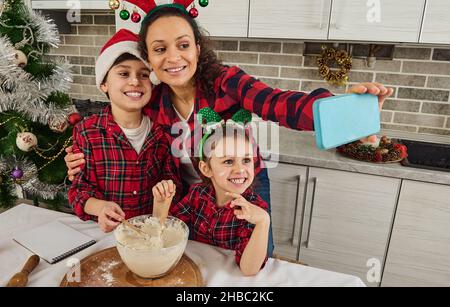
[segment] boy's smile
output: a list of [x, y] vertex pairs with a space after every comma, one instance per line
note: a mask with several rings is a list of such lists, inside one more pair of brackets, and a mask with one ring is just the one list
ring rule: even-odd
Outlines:
[[111, 68], [107, 75], [106, 82], [101, 85], [102, 90], [108, 93], [111, 103], [113, 109], [120, 110], [123, 112], [133, 112], [140, 111], [149, 102], [151, 95], [151, 83], [149, 77], [150, 71], [141, 60], [127, 60]]

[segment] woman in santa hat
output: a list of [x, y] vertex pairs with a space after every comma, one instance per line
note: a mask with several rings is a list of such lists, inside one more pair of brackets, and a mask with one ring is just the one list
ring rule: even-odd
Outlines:
[[[241, 107], [267, 120], [277, 122], [282, 126], [298, 130], [313, 130], [312, 104], [318, 99], [333, 96], [328, 90], [320, 88], [308, 93], [293, 91], [284, 91], [272, 88], [249, 75], [236, 66], [230, 67], [222, 65], [208, 44], [198, 25], [187, 9], [193, 0], [176, 0], [162, 4], [158, 1], [144, 1], [140, 7], [147, 13], [142, 22], [140, 33], [142, 54], [148, 61], [152, 70], [151, 77], [154, 83], [159, 79], [161, 84], [154, 88], [151, 101], [143, 111], [154, 121], [164, 126], [172, 144], [172, 154], [177, 157], [186, 188], [201, 180], [196, 162], [192, 163], [201, 131], [196, 115], [199, 110], [205, 107], [210, 107], [224, 119], [228, 119]], [[269, 205], [270, 213], [270, 187], [267, 172], [258, 151], [255, 163], [255, 190]], [[393, 90], [378, 83], [363, 83], [350, 87], [348, 93], [369, 93], [378, 96], [380, 109], [385, 99], [393, 94]], [[71, 177], [79, 171], [79, 166], [83, 163], [82, 156], [68, 154], [65, 159], [69, 169], [68, 173]], [[270, 231], [269, 255], [272, 254], [273, 246]], [[143, 2], [130, 0], [134, 3]]]

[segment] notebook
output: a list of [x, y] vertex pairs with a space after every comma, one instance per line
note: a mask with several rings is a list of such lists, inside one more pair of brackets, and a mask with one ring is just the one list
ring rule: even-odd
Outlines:
[[316, 141], [317, 148], [324, 150], [337, 147], [377, 133], [381, 130], [380, 116], [378, 104], [378, 97], [370, 94], [347, 94], [319, 99], [313, 104], [313, 113]]
[[80, 232], [58, 221], [53, 221], [15, 236], [13, 240], [36, 254], [49, 263], [53, 264], [82, 250], [83, 249], [96, 243], [96, 241]]

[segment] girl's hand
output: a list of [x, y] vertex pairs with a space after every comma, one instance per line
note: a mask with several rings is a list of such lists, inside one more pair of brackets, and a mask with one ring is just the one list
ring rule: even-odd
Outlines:
[[175, 195], [176, 189], [176, 187], [172, 180], [163, 180], [154, 186], [152, 189], [155, 204], [156, 203], [171, 203], [172, 199]]
[[125, 218], [125, 214], [117, 203], [105, 201], [104, 205], [100, 211], [98, 218], [98, 222], [100, 229], [106, 233], [113, 231]]
[[226, 194], [234, 198], [230, 205], [231, 208], [235, 208], [234, 213], [238, 219], [244, 219], [250, 223], [255, 225], [262, 224], [270, 224], [270, 217], [267, 211], [247, 201], [244, 197], [240, 195], [235, 193], [227, 192]]
[[74, 154], [73, 151], [73, 146], [70, 146], [65, 149], [66, 153], [66, 155], [64, 158], [66, 165], [68, 169], [67, 173], [70, 181], [74, 181], [74, 176], [81, 171], [81, 170], [80, 166], [84, 164], [85, 162], [83, 153], [78, 153]]
[[[393, 94], [393, 88], [387, 88], [381, 84], [376, 82], [371, 83], [361, 83], [353, 86], [348, 89], [347, 93], [351, 93], [362, 94], [367, 93], [378, 96], [379, 111], [381, 112], [382, 107], [385, 100]], [[374, 143], [377, 139], [376, 134], [360, 140], [363, 142], [370, 142]]]

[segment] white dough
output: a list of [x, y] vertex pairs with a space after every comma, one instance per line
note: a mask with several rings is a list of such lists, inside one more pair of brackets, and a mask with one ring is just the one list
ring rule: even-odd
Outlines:
[[147, 238], [141, 235], [123, 225], [119, 225], [115, 231], [115, 235], [117, 242], [117, 248], [122, 259], [129, 269], [136, 274], [145, 278], [152, 278], [164, 275], [181, 257], [186, 246], [188, 233], [186, 225], [179, 220], [172, 218], [167, 219], [164, 227], [161, 227], [158, 219], [150, 216], [141, 221], [129, 221], [148, 234]]

